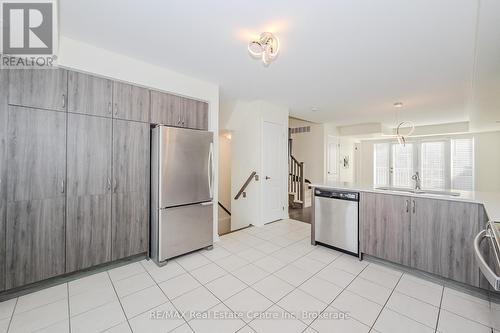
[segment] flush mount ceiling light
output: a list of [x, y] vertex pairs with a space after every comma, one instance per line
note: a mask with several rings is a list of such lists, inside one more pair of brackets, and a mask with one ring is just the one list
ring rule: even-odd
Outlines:
[[248, 45], [248, 50], [251, 55], [256, 58], [261, 58], [264, 64], [264, 65], [268, 65], [277, 57], [279, 50], [279, 42], [278, 38], [269, 32], [264, 32], [260, 34], [259, 39], [251, 41]]

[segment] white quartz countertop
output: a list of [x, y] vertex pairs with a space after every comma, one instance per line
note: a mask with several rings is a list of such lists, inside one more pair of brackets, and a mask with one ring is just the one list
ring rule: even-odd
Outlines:
[[465, 191], [452, 191], [460, 193], [460, 196], [441, 195], [422, 193], [416, 193], [397, 191], [383, 190], [372, 187], [374, 186], [360, 184], [341, 182], [328, 182], [324, 183], [319, 183], [311, 184], [311, 187], [329, 189], [344, 190], [358, 192], [366, 192], [386, 194], [416, 197], [437, 199], [442, 200], [459, 201], [482, 204], [484, 207], [488, 216], [489, 220], [500, 221], [500, 192]]

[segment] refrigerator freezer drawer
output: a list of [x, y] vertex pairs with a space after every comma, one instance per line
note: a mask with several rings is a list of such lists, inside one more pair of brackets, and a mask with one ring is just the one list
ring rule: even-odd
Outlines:
[[213, 244], [213, 206], [212, 202], [205, 202], [205, 203], [162, 209], [159, 211], [159, 254], [158, 259], [160, 262]]

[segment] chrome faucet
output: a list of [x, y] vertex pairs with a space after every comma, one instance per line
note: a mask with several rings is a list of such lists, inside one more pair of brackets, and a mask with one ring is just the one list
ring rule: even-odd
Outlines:
[[421, 181], [420, 177], [419, 172], [415, 172], [415, 174], [410, 178], [415, 181], [415, 190], [421, 190]]

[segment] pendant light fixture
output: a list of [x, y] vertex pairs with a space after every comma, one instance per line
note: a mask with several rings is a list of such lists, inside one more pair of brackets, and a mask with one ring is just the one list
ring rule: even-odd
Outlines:
[[257, 40], [250, 41], [248, 45], [248, 50], [251, 55], [256, 58], [260, 58], [264, 65], [268, 66], [271, 62], [275, 60], [278, 54], [279, 50], [279, 42], [278, 38], [269, 32], [262, 32]]
[[[397, 124], [396, 129], [396, 134], [386, 135], [383, 136], [387, 136], [396, 138], [399, 144], [405, 146], [408, 138], [412, 135], [415, 129], [415, 126], [413, 122], [409, 121], [403, 121], [399, 122], [398, 112], [396, 109], [396, 122]], [[392, 105], [397, 109], [402, 108], [404, 103], [400, 102], [396, 102]], [[409, 130], [405, 133], [403, 132], [407, 129]]]

